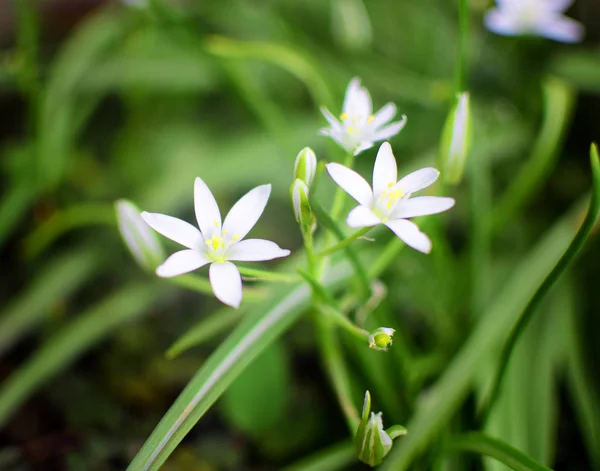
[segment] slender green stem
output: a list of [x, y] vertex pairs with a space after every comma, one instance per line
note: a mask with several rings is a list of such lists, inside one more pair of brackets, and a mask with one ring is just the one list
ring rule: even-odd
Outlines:
[[531, 299], [510, 333], [504, 345], [489, 397], [484, 403], [480, 411], [480, 418], [483, 424], [487, 418], [498, 396], [507, 368], [511, 355], [520, 336], [528, 325], [538, 306], [557, 280], [570, 264], [585, 242], [595, 224], [600, 206], [600, 164], [597, 147], [594, 143], [591, 148], [591, 163], [593, 178], [593, 187], [587, 214], [580, 228], [568, 248]]
[[486, 156], [482, 155], [478, 159], [472, 158], [468, 160], [469, 180], [470, 223], [471, 227], [470, 236], [470, 267], [471, 301], [470, 310], [471, 318], [475, 319], [483, 310], [489, 297], [490, 289], [490, 266], [491, 250], [490, 209], [492, 205], [491, 182]]
[[350, 374], [344, 360], [339, 340], [329, 318], [324, 316], [316, 315], [315, 319], [321, 352], [323, 362], [338, 398], [338, 401], [346, 419], [350, 435], [354, 436], [360, 422], [360, 417], [359, 412], [354, 403], [352, 396], [352, 391], [350, 379]]
[[353, 234], [342, 240], [336, 244], [328, 248], [321, 251], [316, 254], [317, 257], [322, 257], [330, 255], [349, 246], [350, 244], [366, 234], [372, 227], [366, 227], [357, 231]]
[[244, 276], [255, 278], [257, 278], [263, 281], [267, 281], [289, 283], [293, 283], [298, 282], [298, 278], [296, 276], [292, 275], [266, 271], [258, 269], [254, 269], [240, 266], [238, 266], [240, 273]]
[[459, 16], [459, 28], [460, 32], [459, 45], [459, 55], [456, 73], [456, 83], [455, 90], [457, 94], [467, 89], [468, 65], [469, 28], [469, 7], [468, 0], [458, 0]]
[[367, 343], [369, 338], [369, 333], [355, 324], [345, 315], [339, 310], [328, 305], [320, 304], [317, 309], [329, 317], [348, 333], [361, 342]]
[[[194, 274], [188, 274], [170, 278], [164, 278], [171, 283], [187, 289], [212, 296], [214, 296], [212, 288], [208, 279]], [[265, 296], [265, 292], [262, 290], [254, 288], [244, 288], [244, 300], [248, 302], [264, 300]]]

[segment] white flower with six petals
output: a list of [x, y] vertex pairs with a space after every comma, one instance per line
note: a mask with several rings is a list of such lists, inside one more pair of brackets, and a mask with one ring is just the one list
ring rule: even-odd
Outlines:
[[561, 14], [567, 10], [574, 0], [496, 0], [497, 8], [490, 9], [486, 14], [484, 20], [486, 27], [491, 31], [498, 34], [510, 36], [529, 35], [535, 35], [545, 37], [556, 41], [570, 43], [580, 42], [584, 34], [584, 28], [580, 23]]
[[428, 254], [431, 250], [431, 241], [409, 218], [440, 213], [453, 207], [455, 202], [453, 198], [446, 197], [424, 196], [411, 198], [412, 194], [429, 186], [437, 180], [439, 173], [435, 168], [424, 168], [416, 171], [397, 181], [397, 166], [390, 144], [386, 142], [379, 149], [373, 171], [373, 189], [363, 177], [356, 172], [338, 163], [331, 163], [326, 166], [329, 175], [339, 186], [360, 204], [349, 213], [346, 223], [353, 228], [369, 227], [383, 224], [393, 231], [395, 235], [412, 248]]
[[192, 271], [210, 263], [209, 274], [211, 286], [215, 295], [222, 303], [238, 308], [242, 299], [242, 284], [240, 272], [233, 262], [265, 261], [289, 255], [290, 251], [279, 247], [276, 243], [261, 239], [242, 240], [257, 222], [263, 211], [270, 195], [271, 185], [261, 185], [248, 192], [233, 206], [223, 221], [217, 204], [212, 193], [202, 179], [196, 178], [194, 188], [194, 203], [196, 217], [200, 230], [185, 221], [162, 214], [144, 212], [140, 215], [148, 225], [164, 236], [188, 248], [170, 255], [156, 270], [156, 274], [161, 277], [175, 277]]
[[342, 112], [339, 121], [324, 106], [321, 110], [331, 127], [320, 130], [320, 134], [329, 136], [347, 151], [352, 152], [356, 155], [373, 146], [375, 142], [389, 139], [398, 133], [404, 126], [406, 122], [406, 116], [402, 116], [400, 121], [389, 124], [396, 114], [396, 106], [392, 103], [387, 104], [373, 116], [373, 108], [371, 98], [368, 91], [363, 87], [361, 87], [359, 78], [353, 78], [347, 88]]

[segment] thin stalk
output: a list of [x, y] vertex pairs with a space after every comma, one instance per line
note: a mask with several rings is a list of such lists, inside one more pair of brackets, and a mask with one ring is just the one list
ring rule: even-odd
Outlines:
[[600, 207], [600, 162], [596, 145], [592, 144], [590, 155], [593, 178], [593, 187], [587, 214], [580, 228], [568, 248], [531, 299], [513, 328], [503, 348], [488, 400], [484, 402], [479, 414], [482, 424], [486, 420], [498, 396], [507, 368], [511, 355], [520, 336], [529, 324], [538, 306], [555, 283], [573, 260], [582, 247], [594, 226]]
[[335, 322], [339, 326], [356, 339], [363, 343], [367, 343], [369, 338], [369, 333], [355, 324], [345, 315], [340, 311], [328, 305], [320, 304], [318, 306], [318, 310]]
[[238, 266], [241, 275], [249, 277], [256, 278], [262, 281], [266, 281], [288, 283], [293, 283], [298, 282], [298, 278], [296, 276], [274, 272], [265, 271], [263, 270], [244, 267]]
[[469, 38], [470, 34], [469, 29], [469, 9], [468, 0], [458, 0], [459, 20], [459, 52], [458, 63], [456, 73], [456, 82], [455, 89], [456, 93], [464, 92], [467, 88], [468, 64], [468, 54]]
[[350, 244], [366, 234], [372, 227], [366, 227], [357, 231], [353, 234], [342, 240], [336, 244], [328, 248], [321, 251], [316, 254], [317, 257], [322, 257], [330, 255], [349, 246]]

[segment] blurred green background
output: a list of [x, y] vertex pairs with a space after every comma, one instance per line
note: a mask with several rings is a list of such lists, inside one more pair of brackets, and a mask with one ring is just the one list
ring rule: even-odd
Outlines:
[[[390, 100], [409, 118], [406, 128], [391, 141], [402, 171], [435, 164], [441, 131], [453, 96], [459, 34], [456, 2], [437, 0], [241, 0], [156, 2], [154, 10], [139, 2], [88, 0], [0, 0], [0, 381], [0, 470], [123, 470], [187, 382], [227, 333], [218, 334], [172, 360], [164, 355], [173, 342], [205, 316], [222, 307], [214, 299], [162, 283], [139, 269], [119, 238], [112, 202], [125, 197], [147, 210], [193, 220], [192, 178], [202, 176], [224, 209], [252, 187], [269, 182], [274, 186], [267, 210], [253, 234], [296, 250], [302, 241], [288, 201], [294, 158], [301, 147], [311, 146], [321, 160], [340, 160], [342, 153], [316, 131], [325, 125], [318, 106], [339, 110], [348, 80], [358, 75], [372, 95], [376, 110]], [[474, 143], [466, 183], [443, 190], [458, 202], [434, 236], [435, 252], [428, 258], [404, 250], [382, 277], [390, 292], [376, 314], [403, 332], [388, 355], [365, 358], [346, 345], [358, 402], [365, 389], [376, 389], [374, 401], [388, 423], [405, 423], [461, 347], [477, 322], [478, 308], [518, 297], [504, 287], [523, 284], [512, 279], [531, 252], [543, 262], [554, 241], [570, 240], [583, 213], [570, 210], [590, 189], [589, 144], [600, 139], [600, 2], [579, 0], [568, 12], [587, 26], [586, 42], [572, 47], [538, 39], [502, 38], [484, 30], [481, 17], [491, 2], [472, 0], [468, 84], [474, 111]], [[518, 348], [491, 433], [554, 468], [564, 470], [598, 469], [600, 434], [599, 361], [600, 245], [592, 238], [583, 256], [550, 294]], [[275, 470], [347, 438], [343, 419], [319, 362], [312, 325], [302, 320], [249, 368], [177, 449], [164, 470]], [[475, 387], [438, 436], [479, 428], [474, 419]], [[482, 469], [474, 457], [442, 459], [428, 452], [411, 469]], [[494, 230], [486, 245], [473, 247], [471, 233], [479, 216]], [[484, 174], [480, 204], [473, 204], [470, 176], [480, 168]], [[358, 159], [358, 170], [369, 172], [376, 152], [373, 148]], [[528, 266], [531, 279], [545, 275], [551, 266]], [[576, 214], [555, 232], [550, 231], [564, 214]], [[524, 191], [507, 194], [524, 177]], [[362, 465], [346, 464], [338, 469], [363, 469]], [[323, 199], [334, 187], [324, 183]], [[473, 279], [480, 268], [487, 277]]]

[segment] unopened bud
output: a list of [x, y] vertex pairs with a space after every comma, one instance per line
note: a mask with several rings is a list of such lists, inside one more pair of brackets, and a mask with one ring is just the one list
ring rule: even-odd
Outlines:
[[119, 230], [124, 241], [127, 247], [139, 265], [144, 269], [150, 272], [154, 272], [157, 267], [164, 261], [165, 255], [162, 247], [154, 232], [140, 216], [140, 210], [132, 203], [126, 200], [119, 200], [115, 204], [117, 218]]
[[296, 159], [294, 169], [294, 179], [298, 179], [304, 182], [310, 188], [315, 175], [317, 166], [317, 160], [314, 152], [308, 147], [301, 150]]
[[444, 182], [454, 185], [460, 183], [471, 143], [471, 115], [469, 93], [464, 92], [457, 95], [456, 103], [452, 108], [445, 123], [442, 136], [438, 162]]
[[371, 413], [371, 399], [369, 391], [366, 391], [364, 401], [361, 420], [355, 436], [355, 445], [358, 458], [363, 462], [372, 467], [379, 465], [392, 448], [392, 439], [384, 429], [383, 426], [382, 413]]
[[314, 222], [314, 216], [309, 204], [309, 189], [306, 183], [297, 178], [290, 188], [290, 194], [296, 220], [302, 227], [309, 228], [313, 226]]
[[387, 351], [387, 348], [392, 345], [392, 338], [395, 332], [394, 328], [380, 327], [373, 331], [369, 336], [369, 348], [376, 350], [380, 350]]

